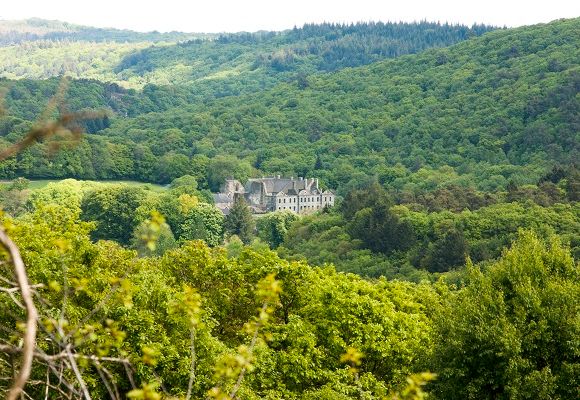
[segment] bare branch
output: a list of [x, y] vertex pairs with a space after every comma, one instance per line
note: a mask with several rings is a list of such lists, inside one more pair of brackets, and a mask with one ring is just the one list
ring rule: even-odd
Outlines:
[[[9, 280], [4, 277], [0, 276], [0, 280], [1, 280], [10, 285], [14, 287], [17, 286], [17, 283], [13, 282]], [[1, 264], [5, 264], [3, 261]]]
[[50, 370], [51, 369], [47, 368], [46, 377], [45, 398], [45, 400], [48, 400], [50, 384]]
[[[243, 367], [239, 375], [236, 383], [229, 396], [230, 399], [235, 399], [237, 393], [240, 388], [246, 372], [248, 368]], [[262, 324], [259, 320], [256, 324], [255, 330], [248, 350], [250, 355], [252, 354], [256, 344], [258, 337], [260, 327], [261, 328]], [[260, 314], [265, 313], [268, 307], [268, 302], [265, 302], [262, 307]]]
[[[107, 390], [111, 399], [115, 400], [120, 398], [117, 391], [115, 386], [115, 391], [114, 393], [113, 389], [109, 383], [109, 381], [105, 375], [105, 371], [106, 371], [98, 361], [95, 361], [94, 364], [101, 378], [101, 379]], [[114, 384], [113, 380], [111, 380], [111, 384]], [[107, 373], [108, 376], [111, 377], [110, 374]]]
[[[75, 359], [83, 359], [95, 362], [109, 362], [121, 364], [130, 364], [130, 360], [126, 358], [110, 357], [100, 357], [93, 355], [87, 355], [72, 353], [71, 351], [71, 356]], [[48, 355], [44, 353], [37, 351], [34, 352], [34, 357], [43, 361], [48, 362], [61, 360], [69, 358], [69, 356], [65, 349], [59, 353], [52, 355]], [[12, 345], [4, 344], [0, 344], [0, 351], [9, 354], [19, 354], [23, 352], [22, 348]]]
[[126, 371], [128, 379], [129, 379], [132, 389], [136, 389], [136, 387], [133, 376], [133, 373], [131, 369], [131, 365], [128, 363], [124, 363], [123, 365]]
[[[12, 293], [17, 292], [21, 289], [17, 287], [9, 288], [0, 287], [0, 291], [8, 293]], [[31, 285], [28, 287], [32, 289], [37, 288], [41, 288], [45, 286], [42, 284], [37, 284], [35, 285]]]
[[16, 377], [7, 397], [7, 400], [16, 400], [19, 395], [23, 390], [24, 386], [30, 375], [34, 353], [36, 340], [37, 322], [38, 313], [33, 300], [24, 263], [20, 255], [19, 249], [0, 226], [0, 244], [9, 252], [12, 263], [14, 267], [15, 274], [21, 293], [27, 314], [26, 327], [24, 334], [24, 340], [22, 354], [22, 362], [20, 371]]
[[186, 400], [189, 400], [191, 397], [193, 386], [195, 379], [196, 358], [196, 354], [195, 343], [196, 335], [195, 328], [191, 328], [191, 357], [190, 376], [188, 384], [188, 388], [186, 398]]
[[91, 400], [91, 397], [89, 393], [81, 373], [79, 369], [75, 359], [70, 349], [70, 345], [65, 347], [66, 355], [70, 363], [72, 369], [78, 382], [81, 387], [81, 390], [84, 396], [87, 400]]

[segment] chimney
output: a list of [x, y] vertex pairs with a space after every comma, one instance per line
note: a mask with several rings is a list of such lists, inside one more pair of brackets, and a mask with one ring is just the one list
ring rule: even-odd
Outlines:
[[315, 186], [317, 190], [319, 187], [319, 180], [317, 177], [315, 181], [316, 183], [316, 185]]
[[303, 177], [299, 177], [299, 180], [302, 181], [303, 181]]
[[281, 175], [277, 175], [277, 179], [281, 179]]

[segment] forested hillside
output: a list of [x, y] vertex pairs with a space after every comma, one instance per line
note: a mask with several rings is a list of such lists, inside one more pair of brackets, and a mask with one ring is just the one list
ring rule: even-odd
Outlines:
[[128, 31], [82, 27], [55, 21], [29, 20], [20, 22], [0, 21], [0, 77], [12, 79], [41, 79], [64, 75], [79, 79], [85, 78], [117, 83], [128, 88], [142, 88], [146, 84], [165, 85], [186, 84], [195, 86], [190, 91], [201, 92], [211, 97], [251, 92], [271, 86], [297, 75], [363, 65], [380, 60], [418, 52], [430, 48], [450, 45], [494, 29], [488, 26], [467, 26], [430, 23], [363, 23], [347, 25], [334, 24], [308, 25], [288, 31], [226, 34], [139, 33]]
[[[273, 252], [255, 247], [210, 249], [202, 241], [189, 241], [159, 257], [142, 257], [109, 241], [91, 242], [89, 234], [95, 223], [79, 221], [79, 207], [70, 201], [64, 206], [39, 202], [36, 210], [22, 220], [1, 220], [20, 247], [38, 298], [54, 308], [39, 307], [41, 326], [31, 380], [24, 390], [33, 398], [42, 397], [46, 391], [64, 399], [57, 389], [64, 388], [81, 398], [83, 389], [95, 399], [124, 398], [114, 393], [129, 393], [129, 398], [154, 399], [177, 397], [232, 399], [286, 398], [293, 399], [421, 398], [424, 389], [439, 399], [485, 398], [577, 399], [579, 362], [577, 345], [580, 290], [578, 266], [555, 237], [546, 243], [525, 232], [502, 258], [484, 270], [469, 264], [460, 288], [443, 280], [435, 284], [380, 280], [368, 281], [352, 275], [279, 259]], [[0, 393], [7, 389], [14, 370], [20, 332], [11, 328], [24, 318], [23, 312], [6, 293], [0, 293], [0, 370]], [[70, 372], [63, 356], [68, 351], [78, 359], [78, 374], [58, 374], [59, 368]], [[1, 265], [3, 276], [13, 279], [6, 262]]]
[[[580, 396], [580, 204], [579, 135], [580, 127], [580, 18], [512, 29], [471, 28], [427, 23], [403, 24], [310, 25], [286, 31], [197, 36], [100, 30], [38, 20], [0, 24], [0, 174], [0, 267], [0, 396], [61, 399], [266, 399], [345, 400], [500, 399], [577, 400]], [[255, 216], [243, 198], [236, 199], [226, 216], [213, 202], [213, 195], [228, 178], [244, 179], [263, 175], [312, 176], [337, 193], [336, 205], [306, 216], [283, 210]], [[32, 183], [27, 178], [56, 179]]]
[[72, 24], [60, 21], [33, 18], [25, 20], [0, 20], [0, 46], [5, 46], [14, 45], [25, 42], [32, 42], [40, 40], [56, 41], [117, 42], [121, 43], [128, 42], [173, 42], [186, 40], [194, 38], [211, 37], [210, 35], [181, 33], [177, 32], [163, 33], [155, 32], [143, 33], [126, 30], [97, 28]]
[[494, 29], [487, 26], [476, 26], [470, 27], [422, 22], [417, 24], [399, 23], [359, 23], [355, 25], [326, 24], [310, 25], [281, 32], [265, 32], [221, 35], [212, 41], [194, 40], [173, 46], [152, 47], [127, 55], [115, 70], [119, 76], [141, 77], [151, 83], [172, 81], [193, 83], [196, 90], [207, 91], [208, 80], [218, 82], [209, 87], [209, 93], [219, 96], [252, 92], [270, 87], [279, 82], [296, 79], [303, 79], [307, 75], [317, 72], [325, 72], [368, 64], [380, 60], [419, 52], [429, 48], [448, 46]]
[[[578, 70], [580, 21], [576, 18], [544, 25], [492, 32], [445, 49], [434, 50], [328, 74], [298, 75], [294, 80], [257, 93], [211, 100], [186, 86], [148, 86], [142, 91], [124, 90], [117, 86], [84, 81], [72, 82], [67, 100], [70, 109], [107, 107], [114, 112], [104, 121], [97, 121], [89, 127], [90, 134], [78, 149], [68, 155], [60, 153], [61, 161], [55, 163], [45, 156], [47, 145], [34, 148], [17, 162], [2, 164], [3, 176], [64, 177], [107, 179], [129, 178], [146, 181], [165, 182], [186, 173], [196, 176], [200, 183], [215, 190], [219, 184], [212, 181], [213, 165], [219, 162], [224, 174], [243, 178], [256, 174], [316, 175], [328, 186], [345, 193], [346, 189], [372, 176], [392, 189], [413, 191], [436, 188], [446, 184], [472, 186], [489, 191], [505, 188], [510, 181], [520, 184], [535, 183], [556, 164], [569, 164], [578, 158], [578, 92], [580, 77]], [[1, 82], [7, 90], [5, 102], [9, 116], [3, 118], [4, 143], [14, 140], [46, 103], [46, 97], [56, 90], [58, 81]], [[220, 89], [221, 81], [212, 81], [216, 91]]]

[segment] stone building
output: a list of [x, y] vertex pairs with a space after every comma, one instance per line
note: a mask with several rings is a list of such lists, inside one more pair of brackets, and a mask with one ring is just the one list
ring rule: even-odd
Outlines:
[[319, 188], [318, 179], [310, 178], [282, 178], [278, 176], [255, 179], [249, 179], [244, 187], [238, 180], [226, 180], [221, 192], [214, 195], [215, 204], [227, 215], [236, 199], [240, 196], [244, 198], [254, 213], [265, 213], [280, 210], [288, 210], [300, 214], [306, 214], [318, 211], [327, 206], [334, 206], [335, 196], [333, 192], [328, 190], [323, 191]]

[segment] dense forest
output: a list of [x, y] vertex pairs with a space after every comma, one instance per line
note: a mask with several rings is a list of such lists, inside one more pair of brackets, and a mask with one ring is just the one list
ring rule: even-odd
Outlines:
[[[25, 368], [26, 338], [32, 323], [37, 329], [25, 391], [30, 398], [139, 399], [205, 398], [224, 399], [577, 399], [580, 395], [580, 205], [579, 137], [580, 125], [580, 18], [512, 29], [427, 23], [376, 23], [307, 25], [285, 31], [223, 34], [142, 33], [81, 27], [52, 20], [0, 21], [0, 205], [0, 309], [0, 395], [12, 396], [16, 372]], [[264, 175], [315, 177], [339, 197], [335, 206], [307, 216], [285, 211], [256, 216], [240, 198], [225, 216], [213, 203], [213, 195], [229, 177], [243, 180]], [[20, 256], [30, 281], [28, 298], [17, 274]], [[28, 300], [36, 307], [37, 318], [31, 318]]]
[[[556, 164], [568, 165], [578, 158], [578, 87], [580, 83], [577, 69], [579, 20], [567, 20], [545, 25], [492, 32], [450, 47], [328, 74], [306, 75], [254, 94], [211, 99], [190, 91], [187, 86], [145, 87], [143, 91], [125, 90], [118, 86], [90, 81], [75, 81], [70, 84], [67, 104], [70, 110], [105, 107], [112, 113], [88, 125], [89, 134], [75, 151], [58, 153], [59, 161], [46, 156], [49, 145], [40, 145], [21, 155], [15, 163], [3, 162], [1, 176], [38, 178], [129, 179], [166, 183], [183, 174], [196, 175], [201, 185], [216, 190], [219, 183], [212, 182], [213, 164], [218, 163], [221, 171], [243, 180], [249, 175], [276, 174], [299, 176], [317, 175], [325, 185], [339, 190], [342, 194], [356, 183], [376, 176], [382, 184], [396, 190], [420, 191], [448, 184], [456, 184], [488, 191], [505, 189], [511, 180], [518, 185], [535, 183]], [[2, 119], [3, 146], [17, 140], [43, 108], [50, 94], [56, 92], [58, 80], [5, 82], [7, 116]]]
[[[163, 85], [188, 84], [192, 92], [204, 91], [205, 95], [217, 96], [252, 92], [292, 78], [297, 74], [301, 75], [363, 65], [380, 60], [418, 52], [430, 48], [447, 46], [490, 31], [493, 27], [480, 25], [468, 26], [433, 23], [375, 23], [307, 25], [282, 32], [268, 32], [225, 34], [179, 34], [139, 33], [74, 26], [56, 21], [28, 20], [17, 23], [0, 21], [0, 77], [15, 79], [40, 79], [64, 75], [79, 79], [94, 79], [105, 82], [113, 82], [128, 88], [143, 88], [146, 84]], [[22, 33], [27, 40], [17, 40]]]
[[[411, 219], [423, 220], [426, 235], [435, 235], [436, 241], [425, 246], [428, 269], [441, 270], [442, 261], [454, 260], [456, 271], [431, 284], [427, 279], [417, 283], [382, 278], [371, 280], [339, 272], [330, 266], [319, 268], [279, 258], [267, 245], [283, 238], [301, 239], [280, 231], [285, 224], [300, 231], [304, 225], [324, 229], [330, 217], [320, 216], [292, 225], [299, 218], [293, 213], [275, 213], [258, 220], [259, 238], [244, 247], [244, 225], [254, 221], [244, 218], [243, 207], [225, 217], [206, 201], [191, 177], [176, 179], [165, 193], [118, 185], [67, 180], [29, 193], [27, 205], [18, 219], [4, 217], [2, 222], [19, 245], [32, 281], [41, 285], [37, 296], [51, 308], [42, 308], [40, 337], [42, 354], [56, 354], [71, 346], [79, 357], [98, 354], [81, 365], [83, 382], [94, 398], [108, 398], [114, 391], [129, 392], [131, 398], [156, 398], [193, 394], [194, 398], [236, 398], [227, 394], [239, 393], [239, 398], [295, 398], [316, 399], [379, 398], [407, 393], [409, 387], [420, 388], [435, 377], [422, 371], [436, 372], [438, 377], [424, 388], [437, 398], [505, 398], [574, 399], [578, 394], [579, 359], [577, 318], [580, 311], [580, 269], [570, 254], [570, 248], [550, 232], [578, 233], [578, 213], [562, 205], [526, 216], [515, 203], [472, 217], [461, 215], [413, 215], [385, 220], [400, 234], [379, 251], [407, 248], [404, 225]], [[469, 219], [466, 243], [479, 235], [495, 252], [507, 237], [484, 237], [496, 228], [499, 235], [508, 234], [522, 219], [537, 233], [521, 230], [513, 235], [514, 243], [498, 259], [475, 265], [454, 252], [463, 243], [455, 233], [460, 220]], [[22, 312], [9, 296], [0, 296], [4, 329], [0, 335], [0, 350], [19, 337], [12, 329]], [[365, 223], [366, 203], [340, 209], [345, 216], [355, 212], [349, 231]], [[31, 378], [42, 382], [47, 371], [40, 358]], [[0, 374], [7, 377], [13, 364], [0, 353]], [[28, 388], [33, 399], [46, 389], [43, 384]], [[27, 191], [25, 180], [13, 183], [12, 191]], [[431, 219], [440, 221], [436, 228], [447, 233], [428, 232]], [[130, 375], [115, 360], [121, 359], [132, 365]], [[113, 389], [102, 384], [98, 374], [104, 371]], [[507, 226], [495, 228], [498, 213]], [[4, 276], [12, 276], [6, 263], [2, 265]], [[385, 195], [376, 188], [375, 201]], [[248, 376], [237, 384], [243, 369]], [[339, 236], [329, 227], [328, 237]], [[79, 388], [71, 382], [73, 394]], [[306, 238], [305, 252], [311, 246]]]
[[209, 38], [214, 35], [202, 34], [190, 34], [179, 32], [160, 33], [156, 32], [143, 33], [126, 30], [97, 28], [77, 25], [61, 21], [36, 18], [16, 21], [10, 20], [0, 20], [0, 46], [4, 47], [19, 44], [40, 41], [63, 41], [102, 42], [169, 42], [184, 41], [199, 38]]

